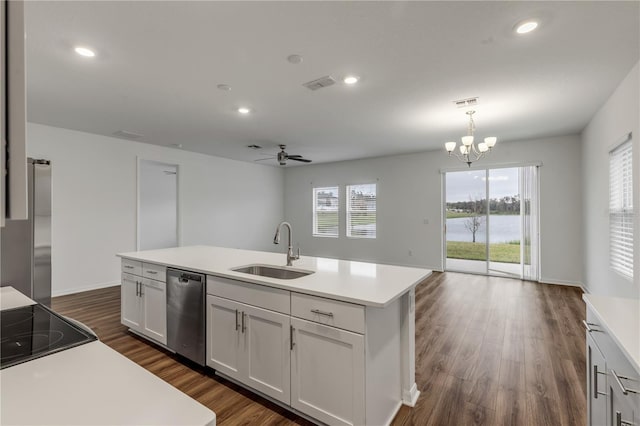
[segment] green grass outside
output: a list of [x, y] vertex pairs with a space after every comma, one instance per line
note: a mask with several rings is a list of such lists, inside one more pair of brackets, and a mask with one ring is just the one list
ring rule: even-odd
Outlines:
[[[454, 241], [447, 241], [447, 258], [463, 259], [470, 260], [486, 260], [485, 247], [485, 243], [460, 242]], [[489, 245], [490, 261], [520, 264], [520, 243], [511, 242], [509, 243], [495, 243]]]
[[463, 212], [459, 212], [447, 211], [446, 213], [446, 217], [447, 219], [454, 218], [460, 218], [471, 217], [472, 215], [471, 213]]

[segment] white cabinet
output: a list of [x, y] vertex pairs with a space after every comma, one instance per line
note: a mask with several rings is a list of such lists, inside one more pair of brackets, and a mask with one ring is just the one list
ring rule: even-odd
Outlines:
[[166, 299], [166, 283], [154, 280], [143, 278], [141, 287], [142, 311], [142, 333], [161, 343], [166, 345], [167, 341]]
[[588, 415], [587, 424], [593, 426], [630, 426], [639, 424], [640, 416], [640, 370], [634, 366], [621, 347], [612, 330], [604, 326], [607, 322], [601, 318], [588, 304], [586, 326], [587, 357]]
[[368, 309], [363, 306], [269, 287], [262, 285], [207, 275], [207, 365], [217, 372], [288, 406], [294, 411], [329, 425], [385, 425], [391, 423], [402, 401], [401, 374], [401, 301], [397, 300], [383, 309]]
[[610, 411], [609, 418], [610, 422], [606, 423], [607, 425], [618, 426], [636, 426], [639, 416], [638, 409], [640, 408], [637, 404], [637, 399], [627, 391], [623, 391], [622, 388], [625, 384], [621, 386], [617, 383], [610, 383], [609, 388]]
[[27, 167], [26, 144], [26, 89], [24, 2], [20, 0], [12, 1], [0, 0], [0, 18], [3, 24], [0, 28], [0, 99], [0, 131], [2, 142], [0, 150], [0, 225], [4, 226], [4, 219], [27, 219]]
[[241, 380], [240, 366], [241, 336], [239, 316], [241, 312], [241, 307], [239, 303], [218, 297], [207, 295], [207, 323], [206, 327], [207, 333], [207, 365], [223, 373], [232, 378]]
[[295, 409], [327, 424], [346, 425], [365, 425], [365, 361], [364, 336], [336, 328], [295, 318], [291, 318], [293, 339], [291, 385], [291, 406]]
[[[133, 262], [123, 260], [122, 265], [121, 296], [121, 323], [131, 329], [164, 345], [167, 343], [166, 296], [166, 282], [142, 277], [143, 266], [149, 266], [142, 263], [139, 268]], [[134, 273], [127, 272], [132, 270]]]
[[606, 362], [601, 352], [590, 335], [587, 335], [587, 362], [588, 366], [587, 375], [587, 400], [588, 412], [587, 416], [589, 425], [606, 425], [607, 413], [607, 375]]
[[207, 365], [226, 375], [243, 383], [270, 397], [287, 404], [290, 402], [290, 316], [215, 296], [207, 295]]
[[139, 331], [142, 329], [141, 322], [142, 324], [142, 300], [139, 296], [141, 278], [131, 274], [123, 273], [121, 281], [121, 323], [126, 326], [134, 330]]

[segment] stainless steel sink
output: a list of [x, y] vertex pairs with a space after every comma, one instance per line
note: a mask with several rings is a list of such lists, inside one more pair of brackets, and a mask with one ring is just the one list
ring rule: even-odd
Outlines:
[[313, 271], [299, 270], [274, 266], [255, 264], [249, 265], [230, 269], [233, 271], [266, 277], [288, 280], [300, 278], [314, 273]]

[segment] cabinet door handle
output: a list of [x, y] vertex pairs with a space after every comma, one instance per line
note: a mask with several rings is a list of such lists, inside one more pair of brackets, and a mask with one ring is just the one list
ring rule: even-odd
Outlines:
[[640, 391], [638, 390], [626, 388], [624, 384], [622, 383], [621, 379], [628, 380], [630, 380], [630, 378], [625, 376], [618, 375], [615, 371], [616, 370], [611, 369], [611, 372], [620, 388], [621, 388], [623, 395], [628, 395], [628, 393], [640, 394]]
[[622, 419], [622, 414], [620, 411], [616, 411], [616, 426], [633, 426], [635, 425], [631, 422], [626, 421]]
[[316, 309], [312, 309], [311, 312], [316, 314], [325, 316], [329, 317], [333, 317], [335, 315], [331, 312], [327, 312]]
[[598, 376], [598, 367], [599, 366], [595, 365], [593, 367], [594, 372], [593, 373], [593, 396], [596, 400], [598, 397], [598, 384], [597, 386], [598, 380], [597, 382]]
[[139, 297], [139, 283], [140, 282], [136, 281], [136, 297]]
[[156, 271], [150, 270], [145, 271], [149, 274], [156, 275], [157, 275], [158, 272]]
[[290, 349], [291, 351], [294, 349], [295, 343], [293, 337], [295, 328], [291, 325], [290, 326]]
[[124, 265], [124, 268], [129, 269], [134, 269], [134, 267], [130, 265]]
[[593, 393], [594, 399], [598, 399], [598, 395], [606, 396], [608, 394], [601, 392], [598, 391], [598, 374], [602, 375], [606, 375], [606, 373], [598, 371], [598, 367], [597, 364], [593, 366]]
[[246, 315], [244, 311], [242, 313], [242, 333], [245, 333], [246, 329], [245, 322], [245, 315]]
[[235, 311], [235, 330], [237, 331], [239, 329], [238, 314], [239, 312], [237, 308]]
[[585, 320], [582, 321], [582, 322], [587, 332], [591, 333], [592, 332], [602, 332], [601, 330], [593, 329], [589, 326], [598, 326], [597, 324], [589, 323]]

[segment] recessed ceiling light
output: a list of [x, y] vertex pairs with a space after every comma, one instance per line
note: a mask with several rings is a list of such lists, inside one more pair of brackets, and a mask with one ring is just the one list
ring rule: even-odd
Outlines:
[[246, 107], [239, 107], [237, 111], [241, 114], [249, 114], [251, 112], [250, 108]]
[[79, 46], [74, 48], [74, 51], [78, 54], [85, 57], [95, 57], [96, 55], [96, 53], [92, 50], [88, 48], [84, 47], [79, 47]]
[[529, 20], [518, 23], [515, 30], [518, 34], [525, 34], [534, 31], [538, 26], [539, 25], [537, 21], [532, 20]]
[[218, 84], [217, 87], [220, 90], [225, 91], [229, 91], [231, 90], [231, 86], [227, 84]]
[[356, 83], [359, 81], [359, 77], [355, 76], [348, 76], [343, 79], [343, 80], [345, 84], [351, 85]]
[[179, 143], [174, 143], [170, 144], [171, 147], [178, 148], [182, 148], [183, 146], [183, 144]]

